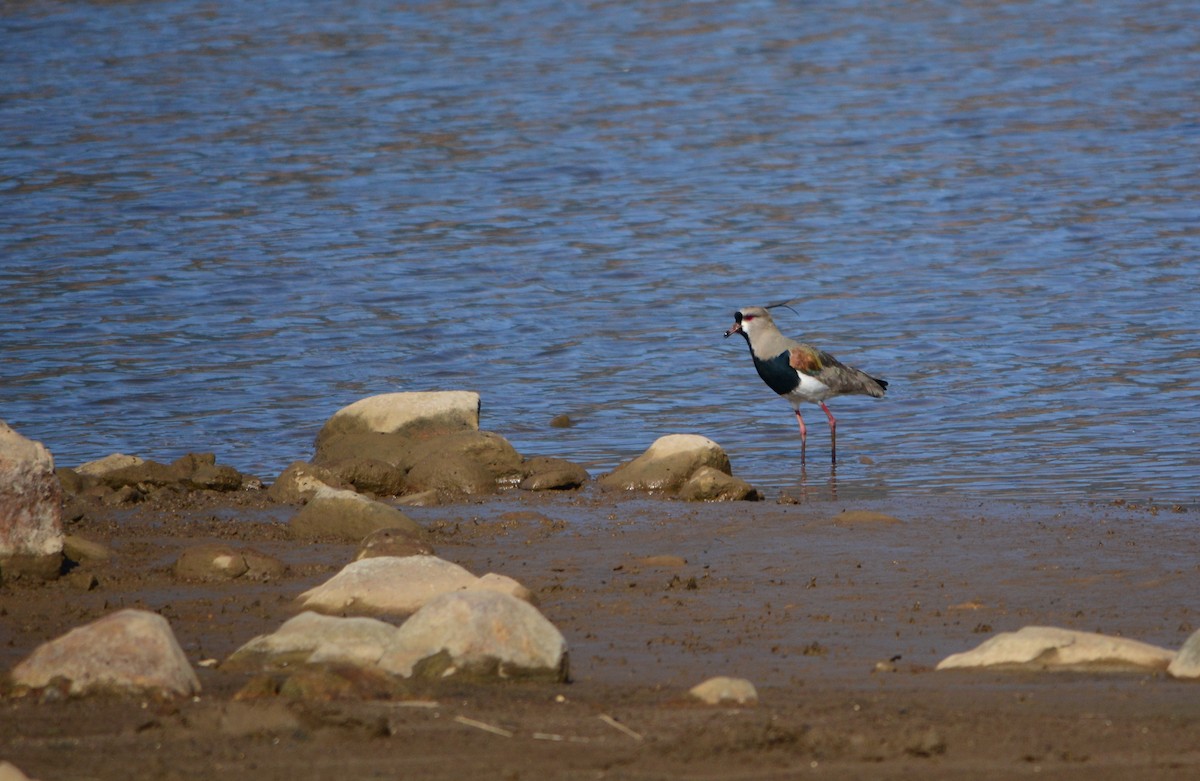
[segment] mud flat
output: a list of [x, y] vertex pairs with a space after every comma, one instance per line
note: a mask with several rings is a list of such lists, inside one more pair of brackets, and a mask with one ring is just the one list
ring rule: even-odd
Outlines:
[[[570, 644], [571, 683], [416, 681], [385, 698], [245, 696], [254, 673], [227, 671], [218, 663], [253, 636], [271, 632], [297, 612], [295, 598], [354, 559], [354, 543], [295, 541], [286, 528], [297, 507], [271, 502], [263, 491], [178, 493], [125, 507], [93, 507], [65, 530], [108, 547], [109, 559], [87, 561], [57, 581], [16, 580], [0, 588], [0, 666], [8, 670], [41, 643], [122, 607], [144, 607], [166, 617], [201, 679], [202, 695], [181, 701], [39, 695], [0, 700], [0, 754], [34, 779], [208, 778], [231, 773], [265, 779], [372, 777], [469, 778], [780, 778], [822, 773], [841, 778], [1013, 778], [1037, 774], [1073, 778], [1195, 778], [1200, 772], [1200, 701], [1194, 684], [1159, 673], [934, 671], [936, 663], [999, 632], [1037, 623], [1107, 633], [1178, 648], [1200, 623], [1193, 598], [1200, 576], [1189, 515], [1125, 505], [1063, 506], [981, 505], [915, 498], [885, 502], [750, 502], [703, 504], [617, 496], [591, 487], [565, 494], [512, 492], [485, 500], [404, 511], [426, 528], [438, 555], [476, 572], [500, 571], [524, 583]], [[173, 568], [182, 551], [207, 543], [253, 549], [287, 564], [282, 575], [214, 582], [182, 580]], [[746, 678], [758, 689], [757, 706], [706, 706], [687, 696], [689, 688], [715, 674]]]

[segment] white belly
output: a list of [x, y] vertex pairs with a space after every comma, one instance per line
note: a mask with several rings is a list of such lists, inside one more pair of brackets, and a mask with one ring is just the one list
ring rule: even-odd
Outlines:
[[800, 385], [785, 395], [786, 399], [795, 407], [804, 402], [813, 403], [818, 403], [833, 395], [829, 387], [817, 379], [799, 371]]

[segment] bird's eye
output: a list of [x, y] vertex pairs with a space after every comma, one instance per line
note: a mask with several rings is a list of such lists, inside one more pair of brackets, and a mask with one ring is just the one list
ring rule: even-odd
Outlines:
[[746, 321], [750, 321], [756, 318], [755, 317], [754, 315], [744, 315], [742, 319]]

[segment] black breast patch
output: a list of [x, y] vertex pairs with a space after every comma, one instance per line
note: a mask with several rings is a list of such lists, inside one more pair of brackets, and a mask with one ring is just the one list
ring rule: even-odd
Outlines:
[[759, 375], [768, 386], [778, 394], [783, 395], [795, 390], [800, 385], [800, 379], [796, 370], [790, 366], [790, 352], [784, 351], [773, 358], [764, 360], [754, 357], [754, 364]]

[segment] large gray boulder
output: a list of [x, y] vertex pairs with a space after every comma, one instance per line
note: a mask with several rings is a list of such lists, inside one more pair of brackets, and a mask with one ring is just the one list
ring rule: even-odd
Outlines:
[[419, 538], [424, 533], [420, 525], [399, 510], [384, 503], [372, 500], [353, 491], [338, 489], [323, 486], [316, 489], [310, 499], [289, 522], [289, 531], [295, 537], [301, 539], [315, 539], [330, 538], [356, 543], [379, 529], [399, 529]]
[[417, 556], [364, 558], [349, 564], [327, 581], [301, 594], [300, 600], [303, 609], [332, 614], [373, 615], [406, 615], [414, 613], [430, 600], [443, 593], [466, 588], [477, 581], [476, 576], [460, 566], [434, 556]]
[[63, 544], [62, 521], [62, 492], [50, 452], [40, 443], [24, 437], [0, 420], [0, 579], [23, 573], [45, 578], [55, 578], [61, 569]]
[[503, 593], [484, 590], [474, 590], [444, 594], [429, 602], [401, 626], [378, 662], [380, 668], [397, 676], [442, 678], [451, 675], [463, 675], [476, 678], [535, 677], [564, 682], [569, 677], [567, 644], [561, 633], [534, 606]]
[[949, 656], [937, 665], [936, 670], [989, 667], [1007, 669], [1050, 670], [1093, 670], [1128, 671], [1166, 670], [1175, 657], [1174, 651], [1129, 639], [1053, 627], [1029, 626], [1016, 631], [1000, 633], [970, 651]]
[[598, 481], [602, 487], [619, 490], [675, 493], [694, 475], [703, 467], [711, 467], [725, 474], [731, 474], [730, 462], [722, 448], [710, 439], [697, 435], [677, 435], [661, 436], [640, 456], [619, 466], [611, 473], [601, 476]]
[[306, 611], [288, 620], [272, 634], [255, 637], [237, 650], [222, 665], [223, 670], [256, 669], [262, 667], [281, 667], [312, 662], [341, 663], [359, 665], [372, 665], [379, 659], [397, 631], [396, 626], [377, 619], [362, 617], [334, 617]]
[[66, 680], [71, 695], [100, 693], [139, 694], [163, 697], [190, 696], [200, 692], [200, 684], [166, 620], [158, 614], [143, 610], [125, 609], [73, 630], [54, 640], [40, 646], [28, 657], [13, 668], [10, 679], [15, 686], [39, 689], [52, 685], [56, 678]]

